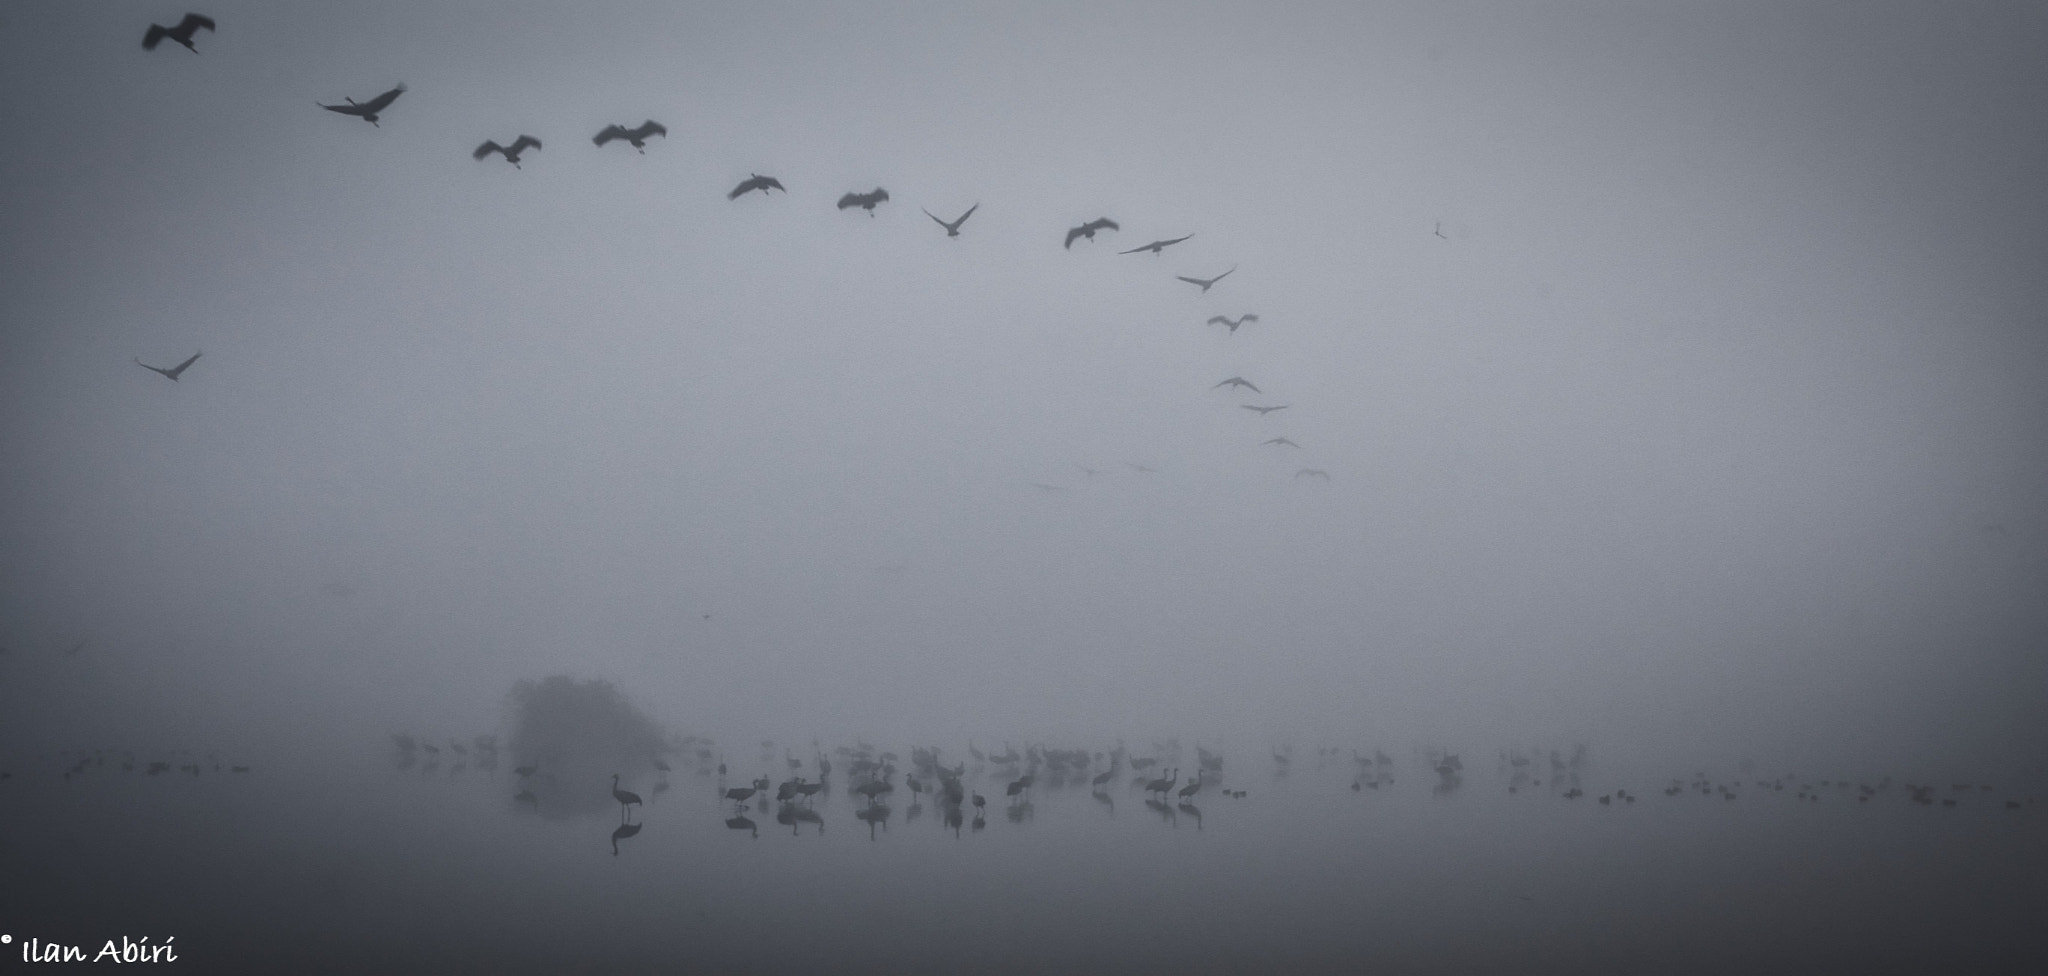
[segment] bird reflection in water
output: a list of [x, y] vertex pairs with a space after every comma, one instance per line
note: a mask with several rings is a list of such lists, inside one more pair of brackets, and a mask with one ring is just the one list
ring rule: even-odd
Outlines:
[[871, 840], [876, 839], [875, 828], [879, 825], [886, 829], [886, 823], [893, 810], [888, 805], [880, 803], [872, 803], [856, 812], [856, 817], [870, 825]]
[[611, 833], [612, 853], [615, 857], [619, 854], [618, 845], [619, 840], [637, 835], [642, 830], [642, 825], [637, 823], [622, 823]]
[[743, 815], [736, 815], [725, 820], [725, 825], [729, 828], [735, 830], [748, 830], [753, 838], [758, 839], [758, 827], [756, 822]]

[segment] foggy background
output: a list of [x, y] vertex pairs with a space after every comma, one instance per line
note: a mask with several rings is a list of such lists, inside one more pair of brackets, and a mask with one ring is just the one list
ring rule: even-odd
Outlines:
[[[137, 40], [184, 5], [13, 3], [0, 10], [0, 323], [0, 740], [9, 756], [162, 742], [282, 763], [325, 752], [384, 752], [395, 729], [440, 738], [501, 730], [512, 685], [558, 673], [614, 683], [670, 728], [724, 737], [945, 742], [1204, 734], [1245, 742], [1592, 743], [1603, 755], [2041, 773], [2043, 757], [2048, 248], [2048, 16], [2031, 3], [1560, 3], [1192, 4], [205, 4], [220, 30], [144, 53]], [[317, 108], [407, 85], [376, 127]], [[670, 130], [641, 154], [590, 136], [652, 117]], [[544, 141], [515, 168], [469, 151], [527, 133]], [[1061, 249], [1065, 229], [1105, 215], [1123, 228]], [[724, 196], [754, 172], [779, 177], [788, 194]], [[892, 195], [871, 217], [833, 201], [880, 185]], [[176, 385], [140, 368], [204, 351]], [[955, 240], [918, 210], [951, 219], [978, 203]], [[1238, 269], [1205, 294], [1175, 279]], [[1192, 233], [1160, 255], [1115, 252]], [[1263, 397], [1211, 388], [1241, 374]], [[1233, 334], [1206, 318], [1258, 314]]]

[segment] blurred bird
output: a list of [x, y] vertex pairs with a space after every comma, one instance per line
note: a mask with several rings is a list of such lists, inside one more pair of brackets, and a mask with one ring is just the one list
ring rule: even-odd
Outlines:
[[787, 192], [781, 183], [773, 177], [769, 177], [758, 174], [751, 174], [748, 179], [738, 184], [728, 195], [728, 200], [735, 200], [746, 193], [758, 190], [766, 196], [771, 188]]
[[196, 352], [193, 356], [174, 367], [166, 369], [141, 363], [139, 358], [135, 359], [135, 363], [160, 374], [175, 382], [183, 372], [195, 362], [203, 354]]
[[1215, 284], [1236, 270], [1234, 265], [1231, 269], [1213, 278], [1203, 279], [1185, 276], [1175, 276], [1180, 280], [1199, 286], [1204, 294]]
[[1194, 235], [1190, 234], [1179, 238], [1168, 240], [1156, 240], [1151, 243], [1118, 253], [1125, 254], [1137, 253], [1145, 251], [1150, 251], [1156, 255], [1162, 253], [1164, 248], [1189, 239]]
[[1244, 409], [1260, 413], [1262, 416], [1275, 411], [1287, 409], [1289, 405], [1266, 406], [1252, 405], [1246, 404], [1240, 406]]
[[837, 204], [838, 209], [844, 210], [856, 207], [865, 209], [872, 218], [875, 206], [890, 199], [888, 192], [884, 189], [879, 187], [874, 190], [866, 193], [849, 192], [842, 196]]
[[1255, 393], [1262, 392], [1254, 385], [1240, 376], [1233, 376], [1217, 383], [1211, 388], [1235, 387], [1248, 389]]
[[363, 118], [374, 126], [378, 125], [379, 114], [408, 89], [402, 84], [364, 103], [357, 103], [351, 98], [345, 98], [347, 105], [319, 105], [324, 109], [342, 114], [353, 115]]
[[1120, 230], [1120, 225], [1106, 217], [1102, 217], [1070, 229], [1066, 235], [1064, 245], [1068, 250], [1077, 238], [1086, 238], [1092, 241], [1096, 232], [1103, 229], [1114, 230]]
[[928, 209], [921, 208], [927, 216], [946, 229], [949, 238], [959, 237], [959, 228], [978, 208], [978, 202], [953, 221], [949, 223], [930, 213]]
[[542, 148], [541, 141], [529, 135], [522, 134], [509, 146], [503, 146], [493, 141], [486, 141], [473, 151], [473, 159], [481, 160], [493, 152], [499, 153], [516, 168], [520, 168], [520, 154], [527, 148]]
[[154, 50], [163, 38], [167, 37], [197, 54], [193, 40], [196, 29], [203, 28], [211, 32], [215, 31], [216, 25], [211, 18], [195, 13], [189, 13], [174, 27], [167, 28], [160, 25], [152, 24], [146, 33], [143, 43], [144, 50]]
[[1206, 324], [1221, 324], [1227, 326], [1229, 330], [1233, 334], [1240, 326], [1246, 323], [1259, 321], [1259, 315], [1247, 313], [1235, 320], [1219, 315], [1210, 317]]
[[621, 139], [625, 140], [639, 152], [644, 154], [645, 142], [651, 135], [660, 135], [665, 138], [668, 133], [665, 126], [650, 119], [645, 121], [638, 127], [631, 130], [617, 124], [608, 126], [593, 137], [594, 144], [601, 147], [608, 142]]

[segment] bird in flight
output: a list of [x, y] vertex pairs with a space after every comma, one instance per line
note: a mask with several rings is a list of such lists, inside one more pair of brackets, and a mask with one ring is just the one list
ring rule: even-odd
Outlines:
[[1213, 278], [1207, 279], [1202, 279], [1185, 276], [1175, 276], [1180, 280], [1200, 286], [1204, 294], [1209, 288], [1236, 270], [1235, 265], [1231, 269]]
[[1289, 405], [1268, 406], [1246, 405], [1240, 405], [1245, 409], [1259, 412], [1262, 416], [1271, 412], [1286, 409]]
[[1448, 239], [1442, 230], [1442, 225], [1440, 221], [1437, 221], [1435, 229], [1435, 236], [1438, 236], [1439, 238]]
[[1105, 216], [1069, 229], [1065, 238], [1064, 245], [1068, 250], [1077, 238], [1086, 238], [1093, 241], [1096, 232], [1103, 229], [1114, 230], [1120, 230], [1120, 225]]
[[197, 54], [193, 41], [196, 30], [203, 27], [210, 32], [215, 31], [216, 24], [211, 18], [195, 13], [189, 13], [174, 27], [167, 28], [160, 25], [152, 24], [146, 33], [143, 43], [144, 50], [154, 50], [163, 38], [167, 37]]
[[1244, 323], [1260, 321], [1258, 315], [1251, 313], [1245, 313], [1235, 320], [1219, 315], [1211, 317], [1206, 323], [1211, 325], [1220, 324], [1227, 326], [1230, 332], [1234, 333]]
[[1320, 469], [1302, 468], [1297, 471], [1294, 477], [1297, 479], [1305, 477], [1319, 478], [1326, 481], [1331, 480], [1327, 471]]
[[1283, 436], [1272, 438], [1263, 442], [1262, 446], [1269, 445], [1299, 448], [1300, 445]]
[[1082, 464], [1077, 463], [1076, 467], [1083, 472], [1085, 476], [1092, 477], [1102, 473], [1100, 469], [1096, 469]]
[[879, 187], [867, 193], [848, 192], [839, 199], [837, 207], [842, 210], [858, 207], [865, 209], [872, 218], [875, 206], [890, 199], [888, 192], [884, 189]]
[[746, 193], [758, 190], [766, 196], [771, 188], [788, 192], [777, 179], [752, 173], [749, 178], [736, 186], [728, 195], [728, 200], [735, 200]]
[[1169, 240], [1157, 240], [1151, 243], [1118, 253], [1125, 254], [1137, 253], [1145, 251], [1150, 251], [1156, 255], [1162, 253], [1165, 247], [1190, 239], [1194, 235], [1190, 234], [1182, 237]]
[[529, 135], [521, 134], [509, 147], [487, 140], [474, 150], [473, 159], [481, 160], [493, 152], [499, 153], [516, 168], [520, 168], [520, 155], [528, 148], [542, 149], [541, 141]]
[[377, 127], [380, 112], [390, 105], [398, 96], [408, 90], [401, 84], [388, 91], [366, 102], [358, 103], [351, 98], [345, 98], [346, 105], [319, 105], [325, 109], [342, 114], [359, 116]]
[[1217, 383], [1211, 388], [1238, 387], [1248, 389], [1255, 393], [1262, 392], [1254, 385], [1240, 376], [1233, 376]]
[[959, 236], [959, 228], [978, 208], [978, 202], [951, 223], [949, 223], [932, 214], [928, 209], [921, 208], [926, 215], [946, 229], [949, 238]]
[[168, 369], [142, 364], [138, 358], [135, 360], [137, 364], [160, 374], [175, 382], [179, 379], [180, 374], [193, 364], [202, 355], [196, 351], [193, 356], [174, 367]]
[[594, 144], [601, 147], [610, 141], [621, 139], [628, 141], [637, 151], [644, 154], [645, 142], [651, 135], [660, 135], [665, 138], [668, 133], [666, 127], [650, 119], [645, 121], [638, 127], [631, 130], [617, 124], [608, 126], [593, 137]]

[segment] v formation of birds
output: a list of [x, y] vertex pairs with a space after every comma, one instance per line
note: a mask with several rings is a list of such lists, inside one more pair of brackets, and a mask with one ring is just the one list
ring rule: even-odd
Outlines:
[[[198, 30], [216, 31], [216, 21], [198, 13], [188, 13], [176, 26], [150, 25], [143, 39], [144, 50], [154, 50], [167, 38], [197, 54], [195, 35]], [[408, 89], [401, 83], [365, 101], [346, 98], [339, 104], [315, 103], [327, 111], [354, 116], [377, 126], [381, 117]], [[600, 148], [613, 141], [624, 141], [644, 155], [647, 141], [657, 135], [667, 138], [668, 129], [650, 118], [632, 129], [617, 123], [602, 128], [591, 140]], [[545, 148], [541, 139], [521, 133], [508, 144], [486, 139], [471, 154], [480, 161], [495, 153], [518, 169], [525, 151]], [[873, 218], [877, 206], [890, 200], [888, 190], [878, 186], [870, 191], [848, 191], [837, 200], [838, 210], [861, 209]], [[1071, 251], [1076, 241], [1093, 241], [1098, 233], [1122, 231], [1118, 223], [1105, 215], [1068, 229], [1062, 247]], [[727, 192], [731, 201], [755, 191], [769, 197], [771, 191], [788, 192], [777, 178], [755, 173]], [[979, 208], [979, 201], [949, 222], [925, 208], [923, 212], [952, 238], [961, 237], [961, 228]], [[1158, 240], [1117, 253], [1162, 255], [1166, 249], [1193, 238], [1193, 232], [1177, 237]], [[1179, 275], [1175, 279], [1198, 286], [1203, 295], [1238, 269], [1236, 265], [1210, 278]], [[136, 359], [139, 364], [175, 382], [200, 356], [197, 352], [174, 367], [149, 366]], [[1240, 326], [1260, 320], [1256, 314], [1244, 313], [1234, 320], [1217, 314], [1207, 323], [1225, 325], [1233, 336]], [[1242, 377], [1234, 376], [1214, 385], [1219, 389], [1244, 389], [1256, 394], [1264, 392]], [[1291, 405], [1240, 404], [1243, 408], [1264, 417]], [[1328, 474], [1320, 469], [1301, 468], [1294, 476], [1329, 480]], [[1126, 461], [1135, 472], [1148, 473], [1154, 469]], [[1284, 437], [1264, 442], [1300, 447]], [[1061, 487], [1033, 481], [1033, 486], [1050, 491]]]

